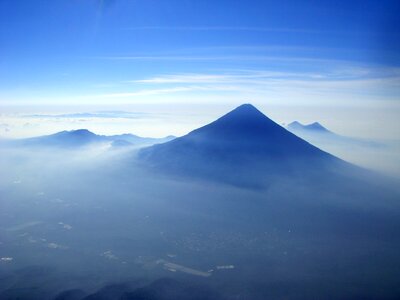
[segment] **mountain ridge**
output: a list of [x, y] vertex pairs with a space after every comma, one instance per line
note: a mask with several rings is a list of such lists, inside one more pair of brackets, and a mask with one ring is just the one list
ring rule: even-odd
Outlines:
[[312, 131], [316, 133], [327, 133], [334, 134], [333, 132], [329, 130], [318, 122], [314, 122], [309, 124], [303, 124], [297, 121], [294, 121], [287, 125], [288, 130], [292, 130], [294, 131], [299, 130]]
[[147, 145], [166, 142], [176, 137], [172, 136], [167, 136], [163, 138], [157, 138], [141, 137], [137, 135], [131, 134], [109, 135], [111, 136], [103, 135], [99, 135], [92, 132], [87, 129], [78, 129], [76, 130], [66, 130], [47, 135], [29, 138], [13, 140], [8, 140], [7, 143], [12, 145], [23, 146], [50, 147], [75, 148], [89, 145], [95, 143], [111, 143], [111, 145], [125, 146], [136, 145]]

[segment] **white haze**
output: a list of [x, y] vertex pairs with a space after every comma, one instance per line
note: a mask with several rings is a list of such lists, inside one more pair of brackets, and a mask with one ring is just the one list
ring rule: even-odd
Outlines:
[[[299, 299], [352, 296], [379, 295], [389, 298], [400, 292], [397, 277], [400, 263], [397, 250], [400, 245], [398, 230], [399, 211], [398, 192], [382, 178], [375, 180], [375, 186], [366, 191], [361, 182], [348, 187], [331, 189], [323, 184], [305, 185], [293, 180], [281, 180], [262, 190], [246, 189], [215, 182], [178, 177], [151, 171], [136, 161], [136, 150], [90, 146], [85, 148], [66, 150], [46, 148], [1, 147], [0, 160], [0, 255], [1, 295], [29, 293], [31, 299], [53, 299], [63, 291], [77, 289], [84, 295], [92, 294], [111, 284], [129, 284], [116, 290], [140, 293], [140, 288], [154, 292], [166, 284], [177, 293], [183, 293], [181, 286], [193, 287], [200, 299], [232, 299], [240, 295], [250, 299], [280, 298]], [[355, 286], [349, 290], [346, 285], [350, 282]]]

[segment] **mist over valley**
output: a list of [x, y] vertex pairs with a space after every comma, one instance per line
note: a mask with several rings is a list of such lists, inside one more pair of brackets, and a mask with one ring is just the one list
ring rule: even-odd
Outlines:
[[217, 120], [182, 137], [160, 139], [144, 139], [125, 134], [115, 137], [99, 136], [85, 130], [63, 132], [50, 136], [2, 142], [0, 152], [0, 243], [0, 299], [321, 299], [396, 299], [400, 293], [399, 280], [400, 213], [398, 179], [344, 161], [312, 145], [278, 125], [249, 103], [238, 107]]

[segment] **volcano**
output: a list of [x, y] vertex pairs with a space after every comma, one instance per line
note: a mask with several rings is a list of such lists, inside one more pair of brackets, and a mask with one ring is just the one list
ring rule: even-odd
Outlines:
[[343, 168], [349, 168], [349, 164], [321, 150], [291, 133], [270, 119], [251, 104], [243, 104], [215, 121], [203, 127], [197, 129], [184, 136], [163, 144], [156, 145], [142, 149], [139, 153], [139, 159], [147, 165], [154, 169], [171, 174], [221, 181], [237, 185], [262, 185], [278, 178], [288, 177], [293, 178], [318, 177], [322, 174], [334, 173]]

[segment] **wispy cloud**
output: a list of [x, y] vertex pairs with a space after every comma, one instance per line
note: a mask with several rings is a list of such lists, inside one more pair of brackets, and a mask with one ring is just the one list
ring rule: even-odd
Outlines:
[[266, 56], [268, 55], [256, 55], [251, 55], [183, 55], [125, 55], [117, 56], [119, 55], [105, 56], [96, 56], [90, 57], [91, 59], [112, 60], [153, 61], [237, 61], [245, 61], [286, 62], [311, 63], [316, 62], [327, 62], [331, 63], [340, 62], [340, 60], [334, 60], [321, 58], [309, 57], [280, 56], [274, 55]]
[[268, 32], [282, 34], [308, 34], [317, 35], [325, 34], [339, 35], [337, 34], [350, 36], [353, 35], [369, 35], [372, 33], [375, 35], [392, 34], [394, 33], [372, 31], [358, 30], [334, 30], [309, 28], [279, 27], [271, 27], [249, 26], [133, 26], [129, 27], [123, 27], [119, 29], [129, 31], [174, 31], [211, 32], [209, 31], [224, 32], [230, 31], [239, 32]]
[[[329, 70], [330, 71], [296, 72], [246, 70], [218, 73], [192, 73], [166, 74], [143, 79], [129, 81], [135, 85], [142, 85], [147, 86], [150, 90], [150, 94], [152, 86], [167, 86], [166, 90], [174, 91], [174, 86], [178, 91], [219, 92], [224, 92], [240, 94], [247, 97], [253, 95], [265, 96], [290, 94], [304, 99], [308, 95], [316, 95], [339, 99], [345, 94], [347, 98], [352, 96], [361, 95], [365, 98], [375, 97], [379, 95], [384, 99], [394, 99], [395, 93], [400, 91], [400, 70], [396, 69], [378, 69], [346, 66], [346, 67]], [[160, 89], [157, 91], [164, 91], [164, 89]]]
[[131, 92], [112, 93], [108, 94], [102, 94], [92, 95], [82, 96], [81, 98], [89, 99], [110, 98], [123, 98], [134, 97], [145, 96], [163, 94], [191, 91], [197, 88], [193, 87], [170, 87], [172, 88], [152, 89], [147, 89]]
[[114, 111], [102, 111], [98, 112], [89, 112], [79, 113], [57, 114], [37, 114], [25, 115], [22, 117], [31, 118], [52, 118], [73, 119], [77, 119], [100, 118], [113, 118], [132, 119], [136, 119], [145, 118], [149, 116], [149, 114], [141, 112]]
[[321, 79], [326, 77], [326, 74], [312, 73], [279, 72], [275, 71], [242, 71], [242, 72], [219, 74], [200, 74], [196, 73], [180, 74], [169, 74], [140, 80], [130, 81], [132, 83], [163, 84], [186, 84], [190, 83], [199, 84], [208, 83], [206, 84], [227, 83], [250, 83], [256, 84], [258, 83], [263, 84], [265, 79], [288, 79], [292, 78], [305, 79]]
[[[168, 101], [175, 101], [180, 102], [189, 100], [205, 102], [218, 101], [225, 101], [235, 99], [269, 99], [270, 103], [277, 101], [281, 103], [332, 103], [339, 101], [345, 102], [364, 101], [378, 102], [396, 100], [400, 91], [400, 68], [395, 68], [368, 66], [357, 64], [310, 64], [306, 67], [296, 68], [278, 68], [274, 67], [258, 69], [219, 69], [193, 73], [183, 72], [160, 74], [147, 77], [120, 81], [116, 83], [110, 92], [72, 95], [67, 99], [73, 103], [102, 104], [164, 103]], [[44, 117], [80, 119], [93, 118], [140, 118], [142, 115], [121, 113], [90, 112], [81, 114], [69, 114]]]
[[395, 86], [400, 84], [400, 70], [395, 68], [387, 69], [376, 69], [357, 67], [346, 67], [327, 71], [314, 72], [293, 72], [275, 71], [243, 70], [234, 72], [216, 73], [194, 73], [172, 74], [167, 74], [139, 80], [130, 81], [131, 83], [154, 84], [243, 84], [262, 85], [277, 82], [295, 83], [304, 82], [314, 84], [345, 84], [364, 83], [375, 84], [389, 83]]
[[5, 123], [1, 123], [0, 125], [0, 129], [4, 130], [2, 131], [5, 132], [9, 132], [10, 130], [10, 125]]
[[[282, 70], [230, 70], [199, 73], [174, 73], [157, 75], [152, 77], [123, 81], [118, 90], [112, 93], [103, 93], [77, 96], [76, 98], [85, 101], [92, 101], [103, 102], [111, 100], [117, 103], [129, 103], [145, 101], [152, 101], [161, 102], [166, 99], [178, 99], [200, 97], [208, 95], [231, 97], [256, 97], [275, 98], [288, 96], [301, 99], [307, 99], [310, 95], [321, 98], [340, 99], [363, 95], [363, 99], [379, 98], [383, 99], [394, 99], [396, 94], [400, 91], [400, 68], [377, 68], [357, 66], [346, 64], [335, 68], [316, 68], [286, 71]], [[94, 117], [111, 118], [115, 117], [124, 118], [139, 118], [139, 115], [106, 113], [86, 114], [56, 116], [58, 117], [68, 117], [87, 118]]]
[[179, 93], [188, 93], [197, 91], [199, 92], [203, 91], [204, 92], [214, 91], [216, 92], [238, 91], [242, 89], [238, 86], [234, 85], [216, 85], [195, 85], [183, 86], [164, 88], [159, 88], [151, 89], [153, 88], [144, 89], [139, 91], [104, 94], [98, 94], [81, 96], [78, 98], [85, 99], [116, 99], [120, 98], [137, 99], [144, 97], [156, 95], [165, 95]]
[[244, 26], [139, 26], [137, 27], [125, 27], [120, 29], [125, 30], [132, 30], [136, 31], [143, 30], [151, 31], [149, 30], [166, 31], [251, 31], [272, 32], [276, 32], [285, 33], [283, 32], [292, 33], [322, 33], [323, 31], [311, 29], [299, 28], [286, 28], [266, 27]]

